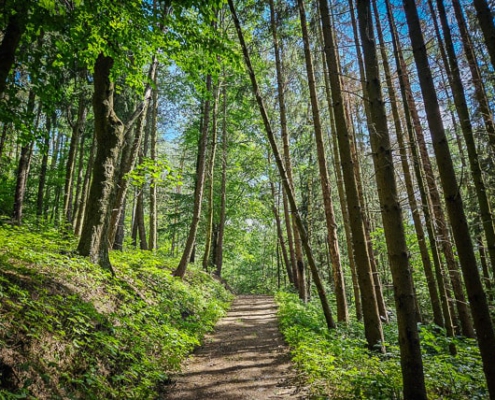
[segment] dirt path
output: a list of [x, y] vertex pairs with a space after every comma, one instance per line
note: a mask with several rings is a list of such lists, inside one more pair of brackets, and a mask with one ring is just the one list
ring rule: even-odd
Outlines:
[[206, 337], [204, 345], [195, 352], [193, 357], [185, 364], [183, 374], [173, 378], [173, 383], [167, 388], [167, 392], [162, 399], [167, 400], [249, 400], [298, 399], [307, 398], [294, 386], [295, 374], [291, 367], [288, 350], [278, 329], [276, 317], [276, 305], [272, 297], [264, 296], [238, 296], [226, 317], [220, 320], [214, 333]]

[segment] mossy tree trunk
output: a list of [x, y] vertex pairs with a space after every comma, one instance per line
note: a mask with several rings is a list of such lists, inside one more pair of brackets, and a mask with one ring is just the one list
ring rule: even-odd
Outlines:
[[114, 175], [123, 141], [124, 125], [115, 113], [113, 106], [114, 94], [114, 84], [111, 80], [110, 76], [114, 61], [112, 57], [100, 53], [95, 63], [94, 74], [94, 85], [93, 108], [95, 123], [95, 133], [97, 148], [92, 175], [92, 181], [86, 207], [84, 221], [78, 246], [78, 252], [84, 256], [88, 256], [93, 263], [99, 264], [103, 267], [112, 270], [108, 254], [108, 241], [109, 225], [115, 191]]

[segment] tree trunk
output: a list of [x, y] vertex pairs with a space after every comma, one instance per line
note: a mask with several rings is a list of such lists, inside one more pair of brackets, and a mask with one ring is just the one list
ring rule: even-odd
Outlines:
[[476, 10], [477, 18], [484, 36], [485, 41], [491, 61], [493, 69], [495, 67], [495, 27], [493, 19], [493, 12], [490, 8], [488, 2], [485, 0], [474, 0], [473, 3]]
[[[289, 143], [289, 134], [287, 126], [287, 120], [285, 100], [284, 85], [283, 69], [281, 51], [278, 40], [277, 31], [276, 14], [273, 0], [269, 0], [270, 10], [270, 17], [274, 47], [276, 71], [277, 77], [277, 95], [280, 115], [281, 135], [283, 146], [284, 164], [287, 174], [289, 180], [289, 184], [294, 190], [293, 175], [291, 159]], [[283, 196], [284, 202], [284, 216], [287, 232], [288, 241], [293, 281], [295, 288], [299, 289], [298, 269], [298, 265], [303, 265], [301, 246], [300, 239], [298, 238], [297, 229], [294, 218], [289, 216], [292, 214], [287, 206], [286, 196]]]
[[43, 208], [45, 188], [47, 170], [48, 168], [48, 157], [50, 141], [51, 125], [51, 119], [47, 117], [46, 122], [46, 129], [42, 151], [43, 155], [41, 164], [38, 188], [37, 201], [36, 214], [38, 218], [41, 218], [43, 214]]
[[85, 213], [88, 201], [88, 195], [90, 187], [90, 182], [93, 168], [94, 160], [96, 155], [97, 147], [96, 135], [93, 135], [90, 151], [90, 153], [82, 186], [82, 190], [80, 198], [80, 203], [75, 224], [74, 231], [76, 236], [80, 236], [82, 232], [82, 228], [86, 212]]
[[312, 275], [319, 297], [327, 325], [329, 329], [336, 327], [327, 299], [325, 290], [320, 278], [312, 250], [309, 243], [304, 225], [296, 204], [294, 194], [289, 182], [283, 162], [275, 140], [275, 136], [271, 127], [269, 118], [264, 104], [253, 68], [251, 63], [249, 54], [234, 7], [233, 0], [228, 0], [228, 2], [244, 57], [245, 62], [251, 81], [254, 93], [262, 118], [263, 122], [273, 154], [275, 158], [280, 177], [286, 191], [289, 202], [294, 214], [299, 232]]
[[26, 27], [28, 16], [28, 11], [29, 1], [17, 1], [8, 19], [8, 23], [3, 35], [3, 39], [0, 45], [0, 98], [1, 98], [6, 88], [6, 81], [15, 59], [15, 53]]
[[[18, 163], [18, 168], [16, 174], [16, 186], [14, 196], [14, 203], [12, 215], [12, 221], [14, 225], [21, 225], [22, 221], [23, 213], [24, 200], [26, 189], [31, 160], [32, 152], [34, 144], [34, 140], [31, 140], [22, 146]], [[35, 103], [35, 93], [31, 90], [28, 95], [27, 114], [29, 119], [33, 114]], [[35, 123], [32, 119], [30, 123]]]
[[80, 142], [79, 150], [78, 154], [79, 154], [77, 170], [77, 178], [75, 186], [74, 204], [73, 213], [73, 221], [72, 225], [74, 232], [77, 220], [77, 216], [82, 203], [81, 194], [83, 181], [84, 163], [85, 143], [86, 135], [82, 135]]
[[463, 273], [476, 331], [488, 387], [491, 398], [495, 398], [495, 349], [495, 335], [487, 302], [477, 266], [476, 260], [461, 196], [457, 182], [447, 141], [429, 64], [417, 9], [414, 0], [403, 0], [410, 37], [413, 49], [413, 53], [419, 75], [419, 79], [429, 125], [441, 180], [444, 190], [444, 195]]
[[[383, 288], [374, 253], [371, 236], [371, 227], [369, 215], [367, 208], [367, 203], [364, 198], [363, 187], [361, 179], [360, 161], [357, 152], [357, 142], [355, 132], [351, 133], [352, 139], [351, 146], [354, 159], [355, 171], [360, 204], [363, 209], [363, 218], [365, 234], [373, 277], [376, 299], [381, 319], [385, 324], [389, 322], [385, 301], [383, 294]], [[353, 34], [357, 57], [357, 59], [361, 80], [362, 95], [366, 97], [365, 75], [362, 55], [357, 25], [354, 8], [354, 0], [348, 0], [350, 11], [351, 23], [353, 30]], [[363, 102], [367, 124], [369, 119], [369, 106], [367, 102]], [[350, 119], [352, 119], [352, 113], [347, 109]], [[373, 130], [368, 125], [368, 131]], [[354, 127], [355, 124], [350, 125]]]
[[[208, 138], [210, 111], [210, 100], [206, 99], [204, 105], [203, 110], [204, 110], [202, 126], [198, 146], [198, 158], [193, 212], [190, 228], [186, 243], [179, 265], [173, 273], [173, 275], [182, 278], [184, 277], [188, 263], [193, 252], [199, 222], [200, 218], [204, 187], [206, 163], [206, 150]], [[206, 78], [206, 91], [209, 95], [212, 89], [212, 78], [209, 73]]]
[[64, 217], [67, 224], [72, 224], [73, 214], [73, 189], [74, 173], [76, 161], [76, 156], [78, 145], [78, 143], [83, 132], [87, 114], [86, 99], [84, 91], [82, 91], [80, 95], [76, 122], [72, 125], [72, 133], [66, 165], [66, 169], [64, 191]]
[[[158, 212], [157, 206], [158, 184], [157, 180], [153, 175], [150, 180], [150, 190], [149, 199], [150, 203], [149, 224], [149, 249], [154, 252], [157, 248], [157, 240], [158, 236], [157, 231], [158, 226], [157, 222]], [[157, 127], [158, 105], [158, 91], [155, 87], [153, 91], [152, 100], [152, 104], [151, 119], [149, 127], [150, 137], [150, 157], [153, 165], [156, 165], [157, 159], [157, 144], [158, 140]], [[156, 85], [156, 76], [154, 81]]]
[[207, 213], [207, 222], [205, 240], [205, 248], [202, 263], [204, 271], [208, 271], [210, 264], [210, 256], [212, 237], [214, 210], [214, 171], [216, 155], [218, 118], [219, 84], [215, 87], [213, 96], [214, 100], [212, 124], [211, 130], [212, 130], [210, 143], [211, 143], [208, 165], [207, 176], [208, 181], [207, 190], [207, 202], [208, 206]]
[[220, 200], [220, 208], [219, 223], [217, 229], [217, 236], [216, 241], [214, 241], [216, 248], [214, 253], [215, 255], [214, 261], [215, 267], [215, 273], [219, 278], [221, 275], [223, 264], [223, 245], [225, 232], [226, 212], [226, 194], [227, 172], [227, 152], [228, 148], [227, 125], [227, 93], [226, 84], [224, 84], [222, 91], [222, 96], [223, 100], [222, 107], [222, 168], [221, 177]]
[[[137, 119], [132, 147], [128, 142], [124, 146], [130, 146], [124, 154], [127, 155], [122, 157], [118, 174], [118, 187], [115, 198], [112, 204], [111, 218], [109, 228], [109, 244], [113, 245], [118, 224], [127, 192], [130, 183], [128, 175], [134, 168], [138, 157], [143, 136], [148, 106], [151, 98], [152, 87], [149, 83], [145, 90], [142, 102], [138, 106], [131, 117], [129, 122], [126, 123], [126, 129], [130, 129], [135, 120]], [[153, 57], [148, 74], [148, 79], [152, 81], [154, 80], [158, 63], [157, 58]], [[137, 114], [136, 118], [133, 117]]]
[[94, 86], [93, 105], [97, 151], [93, 168], [92, 179], [80, 240], [78, 246], [78, 252], [84, 256], [89, 256], [91, 262], [100, 264], [104, 268], [110, 269], [113, 273], [108, 254], [109, 245], [108, 241], [109, 225], [115, 192], [114, 183], [115, 169], [123, 141], [124, 125], [114, 112], [113, 105], [114, 84], [110, 79], [111, 70], [114, 62], [112, 58], [100, 53], [95, 63], [94, 76]]
[[[469, 111], [455, 51], [443, 2], [437, 0], [437, 5], [444, 36], [448, 58], [443, 62], [450, 64], [451, 77], [449, 79], [453, 94], [455, 106], [458, 114], [468, 154], [469, 163], [479, 206], [480, 216], [485, 234], [487, 246], [490, 252], [490, 258], [492, 265], [495, 265], [495, 231], [493, 223], [493, 218], [480, 164], [475, 142], [473, 128], [471, 123]], [[429, 1], [430, 6], [433, 14], [433, 8], [432, 1]]]
[[436, 240], [436, 235], [433, 225], [430, 196], [426, 189], [422, 172], [422, 159], [419, 154], [417, 144], [415, 140], [415, 133], [421, 132], [421, 126], [418, 119], [418, 114], [414, 100], [411, 95], [411, 90], [406, 66], [400, 45], [394, 19], [389, 1], [386, 0], [387, 13], [392, 39], [395, 60], [398, 74], [407, 130], [409, 137], [409, 145], [415, 173], [420, 193], [423, 209], [435, 270], [442, 308], [443, 316], [447, 335], [451, 337], [455, 336], [453, 320], [454, 313], [451, 309], [450, 295], [446, 284], [440, 255]]
[[340, 252], [338, 244], [337, 231], [333, 206], [331, 190], [322, 131], [313, 65], [308, 34], [305, 9], [303, 0], [298, 0], [298, 3], [304, 47], [306, 66], [312, 111], [314, 131], [316, 143], [321, 188], [322, 192], [327, 232], [327, 239], [331, 258], [337, 308], [337, 315], [338, 321], [347, 323], [349, 318], [345, 290], [345, 286], [343, 272], [340, 260]]
[[328, 70], [329, 70], [333, 104], [339, 150], [350, 219], [353, 246], [360, 288], [366, 339], [369, 348], [374, 350], [385, 351], [383, 344], [384, 338], [376, 298], [364, 229], [363, 212], [359, 200], [358, 191], [351, 152], [350, 136], [346, 119], [340, 79], [333, 34], [327, 0], [320, 0], [319, 2], [325, 46], [324, 46]]
[[404, 134], [399, 114], [397, 98], [393, 82], [386, 50], [381, 23], [379, 17], [380, 17], [376, 3], [376, 0], [373, 0], [373, 7], [380, 47], [382, 61], [384, 69], [394, 124], [396, 134], [398, 142], [408, 201], [412, 216], [424, 271], [426, 279], [432, 307], [434, 324], [443, 327], [444, 325], [439, 295], [436, 286], [436, 282], [422, 224], [420, 210], [417, 203], [414, 192], [414, 187], [404, 140]]
[[403, 382], [403, 393], [405, 399], [427, 399], [416, 314], [416, 306], [411, 267], [409, 261], [409, 252], [407, 247], [401, 208], [396, 186], [393, 159], [388, 128], [387, 116], [382, 96], [381, 86], [372, 20], [370, 0], [358, 0], [358, 19], [362, 43], [366, 75], [367, 99], [369, 106], [369, 115], [371, 120], [368, 126], [372, 127], [370, 137], [383, 224], [393, 282], [398, 326], [399, 342]]

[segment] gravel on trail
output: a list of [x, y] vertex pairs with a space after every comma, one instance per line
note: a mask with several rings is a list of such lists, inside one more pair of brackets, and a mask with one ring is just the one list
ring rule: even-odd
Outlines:
[[279, 330], [276, 316], [277, 308], [272, 296], [237, 296], [227, 315], [218, 322], [214, 333], [206, 336], [204, 343], [183, 366], [183, 372], [179, 375], [172, 377], [172, 383], [164, 388], [162, 400], [264, 400], [287, 399], [307, 399], [305, 391], [298, 388], [296, 374], [291, 363], [288, 349]]

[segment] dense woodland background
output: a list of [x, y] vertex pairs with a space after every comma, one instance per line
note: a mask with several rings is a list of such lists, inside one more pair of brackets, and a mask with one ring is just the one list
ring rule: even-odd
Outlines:
[[495, 398], [495, 349], [494, 314], [495, 232], [493, 220], [495, 177], [495, 42], [494, 5], [486, 0], [432, 0], [266, 1], [114, 1], [46, 0], [37, 2], [0, 0], [0, 214], [2, 226], [24, 226], [17, 234], [55, 229], [62, 240], [70, 240], [69, 255], [88, 257], [94, 268], [119, 276], [109, 253], [137, 248], [168, 260], [176, 277], [184, 278], [189, 268], [199, 268], [241, 293], [272, 293], [283, 288], [298, 294], [303, 303], [318, 301], [327, 329], [359, 325], [367, 349], [387, 355], [386, 326], [393, 326], [397, 336], [404, 399], [427, 398], [424, 370], [425, 336], [417, 326], [430, 326], [432, 334], [446, 339], [445, 355], [464, 351], [464, 337], [472, 345], [488, 384], [473, 383], [481, 398]]

